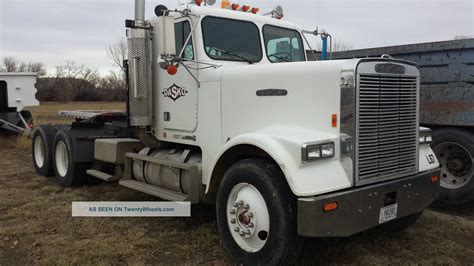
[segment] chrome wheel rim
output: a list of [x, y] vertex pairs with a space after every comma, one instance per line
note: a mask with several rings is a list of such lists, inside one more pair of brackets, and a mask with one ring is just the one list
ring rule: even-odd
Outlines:
[[34, 141], [34, 157], [36, 165], [40, 168], [44, 166], [45, 158], [45, 154], [44, 143], [41, 137], [39, 136], [37, 136]]
[[238, 183], [230, 192], [227, 202], [227, 219], [228, 227], [232, 236], [239, 247], [244, 250], [251, 253], [257, 252], [264, 247], [268, 239], [270, 224], [270, 218], [267, 206], [260, 192], [253, 186], [247, 183]]
[[68, 152], [66, 144], [62, 141], [59, 141], [56, 146], [55, 155], [56, 168], [59, 175], [62, 177], [66, 176], [68, 167]]
[[440, 183], [442, 187], [449, 189], [458, 189], [464, 186], [469, 183], [472, 178], [474, 171], [474, 162], [472, 158], [472, 154], [464, 147], [458, 143], [450, 142], [446, 142], [448, 143], [443, 143], [435, 147], [434, 150], [437, 156], [441, 166], [441, 172]]

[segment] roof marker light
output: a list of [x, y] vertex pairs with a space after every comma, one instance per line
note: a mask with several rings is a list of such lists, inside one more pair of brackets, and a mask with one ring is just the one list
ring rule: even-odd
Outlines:
[[194, 0], [195, 4], [199, 6], [201, 6], [201, 5], [203, 1], [204, 0]]
[[259, 8], [253, 7], [255, 8], [252, 8], [251, 12], [254, 14], [257, 14], [259, 12]]
[[241, 9], [243, 12], [248, 12], [250, 8], [251, 7], [247, 5], [243, 5]]
[[239, 6], [239, 4], [232, 4], [231, 7], [232, 10], [238, 10]]
[[226, 9], [230, 7], [230, 0], [222, 0], [221, 3], [221, 8]]

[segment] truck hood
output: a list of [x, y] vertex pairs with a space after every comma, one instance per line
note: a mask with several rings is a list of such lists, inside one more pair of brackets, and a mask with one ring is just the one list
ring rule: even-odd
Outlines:
[[297, 127], [328, 134], [339, 134], [339, 126], [333, 127], [331, 121], [333, 114], [340, 116], [340, 87], [341, 71], [350, 61], [357, 62], [357, 60], [338, 60], [330, 61], [282, 63], [266, 65], [254, 65], [223, 67], [221, 71], [223, 138], [227, 139], [247, 132], [265, 131], [270, 127], [281, 125], [288, 127]]

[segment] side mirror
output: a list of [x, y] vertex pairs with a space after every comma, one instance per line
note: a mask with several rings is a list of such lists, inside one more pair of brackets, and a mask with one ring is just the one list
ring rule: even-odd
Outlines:
[[159, 56], [165, 57], [176, 56], [176, 49], [175, 30], [174, 17], [170, 16], [160, 16], [158, 19], [158, 30], [157, 35]]

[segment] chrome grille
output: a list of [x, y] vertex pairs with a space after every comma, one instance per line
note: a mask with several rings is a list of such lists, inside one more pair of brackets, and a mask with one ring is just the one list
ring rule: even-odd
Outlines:
[[418, 96], [417, 77], [369, 74], [359, 74], [357, 129], [356, 172], [360, 183], [368, 183], [377, 180], [391, 179], [417, 173], [417, 148], [418, 121], [417, 115], [418, 109], [417, 100]]

